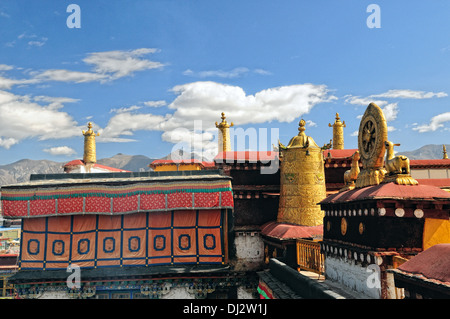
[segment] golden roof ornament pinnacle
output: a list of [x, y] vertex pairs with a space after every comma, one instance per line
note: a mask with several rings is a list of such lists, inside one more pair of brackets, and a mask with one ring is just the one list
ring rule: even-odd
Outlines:
[[333, 127], [333, 144], [332, 142], [333, 149], [344, 149], [344, 137], [343, 128], [346, 127], [345, 121], [341, 122], [339, 115], [339, 113], [336, 113], [336, 115], [335, 122], [332, 124], [328, 124], [329, 127]]
[[215, 122], [215, 126], [219, 129], [218, 144], [218, 153], [222, 152], [231, 151], [230, 137], [229, 128], [235, 125], [233, 123], [232, 121], [229, 125], [226, 120], [225, 114], [223, 111], [221, 114], [222, 123]]
[[302, 134], [306, 134], [303, 132], [307, 129], [305, 127], [306, 123], [304, 119], [301, 119], [299, 123], [299, 129], [298, 127], [299, 135]]
[[279, 144], [281, 148], [291, 148], [295, 147], [306, 148], [310, 147], [319, 148], [312, 137], [306, 135], [305, 131], [306, 129], [306, 122], [303, 118], [299, 122], [298, 132], [299, 131], [298, 135], [292, 138], [287, 146], [285, 146], [280, 143]]
[[228, 128], [234, 126], [234, 124], [232, 121], [229, 125], [227, 121], [226, 122], [226, 117], [224, 112], [222, 112], [221, 115], [222, 122], [221, 123], [215, 122], [216, 128], [220, 128], [218, 129], [224, 128]]
[[444, 144], [443, 147], [443, 159], [448, 159], [449, 158], [447, 154], [446, 146]]
[[99, 136], [100, 134], [99, 133], [95, 133], [92, 128], [93, 126], [91, 122], [89, 122], [88, 125], [88, 130], [86, 131], [83, 130], [82, 132], [85, 138], [84, 139], [84, 151], [83, 160], [85, 164], [90, 163], [96, 163], [96, 149], [95, 136]]

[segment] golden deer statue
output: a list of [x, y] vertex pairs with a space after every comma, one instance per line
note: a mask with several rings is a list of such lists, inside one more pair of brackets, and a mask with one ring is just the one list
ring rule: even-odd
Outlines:
[[385, 141], [386, 152], [385, 163], [385, 167], [388, 175], [399, 174], [410, 174], [410, 162], [409, 158], [403, 155], [394, 156], [394, 146], [400, 146], [400, 144], [395, 144], [389, 141]]
[[354, 189], [355, 187], [355, 182], [360, 172], [359, 163], [360, 155], [359, 151], [355, 151], [355, 152], [351, 157], [352, 161], [350, 170], [345, 171], [344, 176], [344, 182], [345, 186], [341, 190], [341, 191]]

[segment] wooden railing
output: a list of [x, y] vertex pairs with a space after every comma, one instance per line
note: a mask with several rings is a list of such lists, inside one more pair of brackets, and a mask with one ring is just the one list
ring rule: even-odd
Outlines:
[[1, 275], [0, 278], [1, 284], [0, 295], [0, 299], [11, 298], [15, 297], [14, 296], [14, 286], [8, 283], [8, 277], [11, 275]]
[[298, 270], [305, 270], [318, 273], [319, 274], [324, 274], [324, 256], [320, 250], [320, 246], [319, 242], [315, 242], [311, 240], [298, 239], [296, 243], [297, 251], [297, 258]]

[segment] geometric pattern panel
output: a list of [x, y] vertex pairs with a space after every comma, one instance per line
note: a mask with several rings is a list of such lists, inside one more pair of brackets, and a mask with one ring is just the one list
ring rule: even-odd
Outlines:
[[176, 210], [164, 212], [152, 212], [116, 215], [77, 215], [23, 219], [22, 226], [21, 249], [19, 263], [20, 269], [57, 269], [66, 268], [73, 263], [82, 268], [171, 265], [180, 264], [225, 264], [225, 241], [226, 227], [224, 220], [227, 209], [215, 209], [213, 210]]
[[3, 216], [7, 218], [25, 218], [39, 216], [43, 217], [79, 214], [104, 214], [115, 215], [142, 212], [152, 212], [190, 209], [233, 208], [234, 204], [231, 183], [228, 179], [217, 181], [203, 181], [159, 183], [125, 185], [67, 185], [56, 187], [3, 188], [1, 196], [3, 209]]

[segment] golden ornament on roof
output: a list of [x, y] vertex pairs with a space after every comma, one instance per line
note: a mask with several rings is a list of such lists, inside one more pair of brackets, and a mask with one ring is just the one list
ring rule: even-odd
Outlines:
[[306, 128], [305, 127], [306, 123], [305, 120], [301, 119], [299, 123], [299, 126], [298, 131], [299, 131], [298, 135], [293, 137], [290, 141], [286, 148], [305, 148], [312, 147], [319, 148], [319, 146], [317, 145], [312, 137], [306, 135], [305, 132]]
[[215, 122], [215, 126], [219, 129], [218, 144], [218, 152], [222, 152], [231, 151], [230, 135], [229, 130], [230, 127], [234, 126], [233, 122], [232, 121], [229, 125], [226, 119], [225, 114], [223, 111], [221, 114], [222, 123]]
[[410, 161], [408, 157], [401, 155], [394, 156], [394, 146], [400, 146], [400, 144], [395, 144], [389, 141], [385, 141], [386, 152], [385, 165], [386, 172], [387, 176], [385, 178], [383, 182], [394, 182], [401, 185], [417, 185], [418, 183], [415, 179], [411, 177], [410, 172]]
[[352, 160], [351, 165], [351, 169], [344, 172], [344, 182], [345, 186], [341, 190], [341, 191], [353, 189], [355, 188], [355, 182], [360, 172], [359, 163], [360, 155], [359, 151], [355, 151], [351, 158]]
[[385, 145], [384, 143], [387, 139], [387, 124], [383, 112], [380, 107], [374, 103], [370, 103], [365, 112], [360, 122], [358, 138], [358, 148], [363, 167], [355, 183], [356, 188], [379, 184], [383, 180], [385, 172], [384, 165]]
[[305, 127], [306, 123], [303, 119], [299, 121], [298, 135], [293, 137], [286, 147], [279, 140], [280, 164], [280, 197], [277, 221], [281, 223], [287, 223], [305, 226], [316, 226], [322, 224], [324, 214], [318, 203], [326, 197], [326, 193], [324, 167], [322, 149], [317, 145], [313, 139], [305, 134]]
[[82, 132], [85, 138], [84, 141], [84, 151], [83, 160], [85, 164], [92, 163], [96, 163], [96, 148], [95, 137], [100, 135], [98, 134], [100, 133], [95, 133], [92, 129], [92, 124], [90, 121], [88, 124], [88, 130], [86, 131], [83, 130]]
[[335, 122], [332, 124], [328, 123], [329, 127], [333, 127], [333, 144], [332, 142], [333, 149], [344, 149], [344, 139], [343, 128], [346, 127], [345, 121], [341, 121], [339, 115], [339, 113], [336, 113], [336, 115]]

